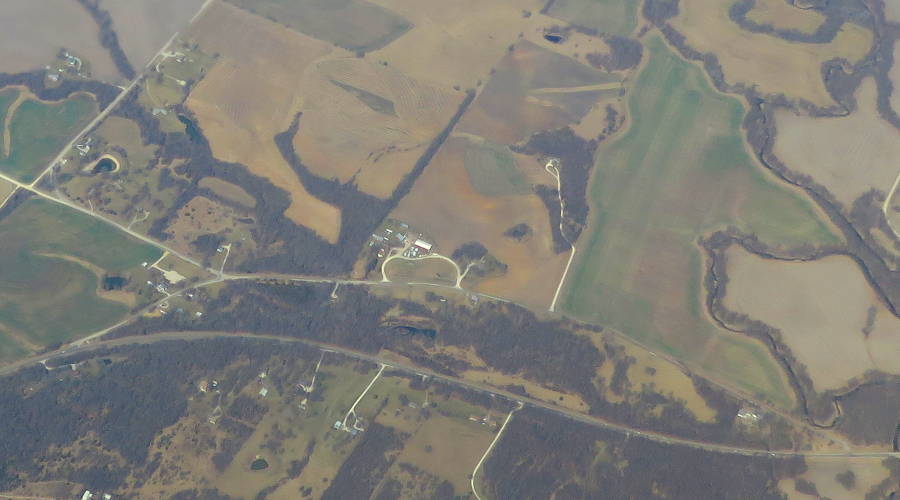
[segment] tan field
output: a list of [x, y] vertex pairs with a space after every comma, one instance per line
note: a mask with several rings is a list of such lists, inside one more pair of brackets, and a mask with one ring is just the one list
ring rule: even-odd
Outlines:
[[239, 186], [215, 177], [204, 177], [198, 184], [200, 187], [209, 189], [219, 196], [252, 209], [256, 204], [256, 199]]
[[294, 142], [298, 154], [313, 173], [326, 178], [336, 178], [345, 183], [354, 177], [361, 191], [383, 198], [389, 197], [398, 183], [412, 168], [425, 149], [447, 124], [464, 98], [464, 92], [453, 90], [449, 85], [441, 86], [417, 81], [405, 75], [392, 66], [383, 66], [368, 58], [340, 58], [321, 61], [303, 77], [303, 117]]
[[0, 207], [1, 209], [4, 201], [13, 193], [16, 188], [16, 186], [12, 183], [3, 179], [0, 179]]
[[789, 4], [787, 0], [756, 0], [754, 7], [747, 13], [747, 19], [762, 25], [769, 25], [782, 30], [794, 30], [803, 33], [812, 34], [823, 24], [826, 18], [822, 13], [809, 9], [801, 9]]
[[729, 281], [725, 303], [726, 307], [764, 322], [780, 330], [782, 339], [799, 363], [805, 365], [817, 391], [841, 388], [872, 369], [891, 373], [900, 372], [896, 359], [900, 352], [900, 320], [891, 315], [878, 299], [854, 261], [845, 256], [832, 256], [811, 262], [788, 262], [763, 259], [734, 246], [727, 252]]
[[127, 2], [112, 0], [102, 0], [99, 5], [110, 14], [121, 46], [135, 70], [139, 72], [164, 45], [174, 33], [184, 29], [203, 4], [203, 0], [132, 0]]
[[477, 87], [479, 81], [487, 81], [491, 69], [503, 56], [509, 45], [515, 42], [519, 33], [532, 21], [521, 14], [524, 9], [539, 10], [543, 2], [535, 0], [525, 0], [517, 2], [485, 2], [477, 0], [464, 0], [451, 2], [412, 0], [373, 0], [374, 3], [403, 14], [414, 26], [409, 32], [385, 47], [366, 56], [376, 61], [385, 61], [408, 76], [419, 81], [435, 83], [439, 85], [459, 85], [463, 90]]
[[[453, 137], [449, 139], [417, 182], [411, 193], [402, 200], [391, 216], [434, 235], [441, 252], [447, 254], [466, 242], [475, 241], [481, 242], [493, 256], [510, 267], [503, 276], [483, 280], [477, 287], [479, 291], [504, 297], [536, 307], [544, 308], [550, 304], [569, 253], [555, 254], [552, 249], [552, 235], [547, 211], [540, 199], [535, 195], [487, 196], [479, 194], [471, 184], [464, 163], [464, 153], [467, 139]], [[535, 231], [530, 239], [519, 242], [502, 235], [510, 227], [525, 222]]]
[[4, 13], [0, 25], [0, 72], [17, 73], [39, 69], [52, 62], [62, 47], [89, 61], [93, 78], [109, 82], [118, 82], [121, 78], [106, 49], [100, 45], [98, 27], [86, 10], [76, 2], [69, 0], [7, 0], [3, 3]]
[[890, 189], [899, 170], [895, 160], [900, 154], [900, 132], [879, 116], [876, 105], [877, 93], [875, 82], [871, 79], [865, 79], [856, 94], [858, 109], [848, 116], [836, 118], [814, 118], [798, 115], [790, 111], [780, 109], [776, 114], [777, 132], [774, 153], [792, 170], [809, 175], [826, 188], [849, 210], [854, 200], [867, 191], [874, 188], [886, 194]]
[[[807, 470], [802, 474], [802, 478], [813, 483], [821, 498], [841, 499], [862, 498], [874, 487], [887, 478], [890, 472], [882, 463], [884, 459], [880, 458], [858, 458], [835, 457], [831, 458], [805, 458]], [[811, 496], [796, 491], [793, 479], [779, 481], [779, 487], [789, 500], [809, 500]], [[852, 487], [848, 488], [837, 480], [837, 475], [846, 474], [852, 471], [853, 479]]]
[[890, 22], [900, 23], [900, 3], [895, 2], [893, 1], [887, 0], [883, 2], [885, 7], [885, 15], [886, 19]]
[[832, 42], [827, 44], [791, 43], [770, 35], [753, 33], [743, 30], [729, 18], [728, 11], [731, 3], [718, 0], [686, 0], [679, 3], [679, 15], [671, 20], [672, 26], [686, 37], [687, 44], [703, 53], [714, 52], [722, 66], [726, 82], [730, 84], [743, 83], [749, 86], [755, 86], [762, 92], [768, 94], [784, 94], [790, 98], [801, 98], [820, 106], [826, 106], [834, 104], [822, 80], [820, 68], [823, 63], [834, 58], [845, 58], [853, 64], [864, 57], [871, 47], [873, 36], [869, 30], [853, 24], [845, 24]]
[[443, 259], [434, 257], [415, 260], [393, 259], [386, 263], [384, 269], [385, 278], [393, 282], [408, 283], [435, 283], [452, 286], [456, 285], [457, 275], [456, 268], [449, 262]]
[[186, 105], [195, 113], [216, 157], [225, 161], [243, 163], [255, 174], [267, 178], [275, 185], [289, 192], [293, 201], [284, 214], [295, 222], [311, 228], [327, 241], [336, 242], [340, 231], [340, 210], [310, 195], [290, 166], [285, 162], [273, 141], [273, 137], [287, 129], [301, 105], [301, 86], [297, 84], [309, 64], [335, 49], [329, 45], [227, 4], [215, 3], [194, 25], [193, 36], [205, 52], [220, 55], [219, 61], [190, 95]]

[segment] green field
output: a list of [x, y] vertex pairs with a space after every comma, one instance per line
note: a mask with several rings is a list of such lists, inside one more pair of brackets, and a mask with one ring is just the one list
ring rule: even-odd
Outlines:
[[30, 183], [47, 165], [72, 137], [86, 125], [97, 111], [96, 101], [88, 95], [78, 94], [58, 103], [45, 102], [28, 99], [21, 103], [15, 111], [10, 121], [10, 142], [8, 154], [0, 157], [0, 170], [21, 182]]
[[403, 16], [364, 0], [228, 0], [233, 4], [310, 36], [329, 42], [351, 51], [369, 52], [385, 46], [413, 27]]
[[475, 144], [471, 142], [467, 144], [464, 159], [464, 165], [472, 185], [481, 195], [488, 196], [522, 195], [531, 193], [531, 187], [524, 175], [519, 171], [514, 159], [507, 147], [488, 143]]
[[740, 131], [743, 109], [737, 100], [715, 92], [699, 69], [679, 58], [656, 36], [648, 42], [650, 61], [637, 80], [630, 99], [631, 126], [619, 140], [601, 149], [589, 192], [593, 211], [588, 232], [579, 240], [578, 255], [562, 298], [563, 309], [579, 318], [609, 325], [655, 348], [695, 363], [777, 403], [787, 406], [789, 397], [778, 367], [761, 344], [716, 329], [703, 312], [701, 283], [704, 266], [697, 239], [715, 230], [732, 224], [772, 245], [816, 244], [837, 241], [809, 202], [771, 181], [744, 149]]
[[[5, 88], [0, 91], [0, 132], [4, 132], [5, 123], [8, 110], [10, 106], [19, 96], [19, 90], [12, 88]], [[0, 149], [0, 155], [5, 155], [5, 150], [6, 146], [5, 139]]]
[[141, 262], [157, 260], [162, 252], [154, 247], [137, 242], [109, 225], [58, 204], [42, 199], [27, 200], [0, 223], [0, 334], [0, 359], [24, 353], [26, 343], [33, 347], [62, 342], [107, 326], [125, 314], [128, 308], [124, 304], [99, 298], [97, 292], [99, 278], [92, 265], [106, 272], [120, 272], [140, 266]]
[[556, 0], [547, 14], [553, 17], [584, 27], [594, 29], [602, 33], [624, 36], [631, 34], [637, 25], [637, 10], [640, 2], [633, 0]]

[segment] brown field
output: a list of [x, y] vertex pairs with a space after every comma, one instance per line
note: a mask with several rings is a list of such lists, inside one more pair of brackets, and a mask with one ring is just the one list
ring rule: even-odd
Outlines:
[[85, 9], [76, 2], [69, 0], [45, 0], [38, 2], [31, 0], [6, 0], [3, 4], [4, 13], [0, 25], [0, 72], [18, 73], [38, 69], [52, 62], [61, 47], [69, 50], [90, 63], [93, 78], [109, 82], [118, 82], [121, 78], [107, 51], [100, 44], [97, 25]]
[[532, 134], [539, 131], [553, 129], [579, 122], [585, 115], [602, 97], [617, 93], [617, 89], [621, 88], [619, 77], [595, 69], [527, 41], [516, 43], [514, 50], [510, 52], [499, 62], [491, 79], [457, 127], [458, 132], [476, 135], [500, 144], [514, 144], [527, 139]]
[[503, 56], [508, 47], [532, 20], [521, 15], [523, 10], [539, 11], [543, 2], [536, 0], [525, 0], [517, 2], [487, 2], [476, 0], [464, 0], [451, 2], [410, 0], [372, 0], [375, 4], [402, 13], [414, 26], [410, 31], [380, 50], [367, 54], [366, 58], [378, 61], [384, 61], [409, 77], [421, 81], [451, 86], [458, 85], [463, 89], [477, 87], [480, 81], [487, 81], [491, 69]]
[[367, 57], [330, 59], [318, 63], [303, 78], [303, 118], [294, 142], [298, 154], [313, 173], [326, 178], [336, 177], [345, 183], [354, 177], [361, 191], [386, 199], [412, 167], [435, 136], [445, 127], [464, 97], [464, 92], [454, 90], [448, 85], [437, 85], [412, 79], [390, 65], [384, 66]]
[[255, 207], [256, 203], [256, 199], [239, 186], [215, 177], [204, 177], [198, 184], [200, 187], [209, 189], [219, 196], [249, 208]]
[[457, 273], [455, 266], [443, 259], [431, 257], [413, 260], [398, 258], [390, 260], [384, 267], [385, 278], [392, 282], [409, 283], [435, 283], [452, 286], [456, 285]]
[[[850, 458], [841, 457], [827, 458], [810, 458], [805, 459], [807, 469], [800, 477], [815, 484], [816, 488], [821, 498], [841, 499], [862, 498], [874, 487], [887, 478], [891, 472], [883, 464], [883, 458], [862, 458], [858, 457]], [[811, 496], [796, 491], [793, 479], [787, 479], [779, 482], [779, 487], [789, 500], [809, 500]], [[852, 488], [848, 489], [837, 480], [838, 474], [845, 474], [851, 470], [855, 479]]]
[[700, 51], [714, 53], [722, 66], [726, 81], [730, 84], [741, 83], [758, 88], [761, 92], [769, 94], [784, 94], [790, 98], [801, 98], [820, 106], [832, 105], [833, 101], [827, 91], [821, 76], [820, 66], [828, 60], [841, 57], [853, 63], [865, 56], [871, 46], [873, 37], [871, 31], [854, 24], [845, 24], [832, 42], [827, 44], [808, 44], [788, 42], [774, 36], [753, 33], [743, 30], [727, 16], [731, 3], [718, 0], [686, 0], [679, 3], [679, 15], [671, 20], [672, 26], [686, 37], [687, 44]]
[[747, 19], [762, 25], [769, 25], [782, 30], [793, 30], [809, 34], [814, 33], [824, 22], [826, 18], [822, 13], [809, 9], [801, 9], [789, 4], [787, 0], [756, 0], [754, 7], [747, 13]]
[[833, 256], [810, 262], [789, 262], [763, 259], [734, 246], [727, 254], [729, 282], [725, 304], [728, 308], [764, 322], [780, 330], [783, 343], [790, 349], [797, 361], [805, 365], [817, 391], [842, 388], [871, 369], [892, 373], [900, 372], [896, 360], [900, 352], [900, 322], [881, 304], [853, 260], [843, 256]]
[[776, 114], [777, 134], [773, 152], [786, 164], [789, 169], [809, 175], [826, 188], [849, 210], [854, 200], [867, 191], [874, 188], [886, 194], [890, 189], [899, 170], [894, 159], [900, 156], [900, 132], [880, 117], [876, 106], [877, 92], [875, 82], [871, 79], [865, 79], [856, 94], [858, 109], [846, 117], [832, 118], [815, 118], [798, 115], [790, 111], [780, 109]]
[[283, 159], [273, 141], [274, 136], [288, 128], [302, 101], [300, 81], [310, 63], [336, 49], [327, 44], [227, 4], [215, 3], [194, 25], [192, 33], [204, 52], [221, 55], [219, 61], [190, 95], [186, 105], [195, 113], [215, 156], [225, 161], [243, 163], [255, 174], [264, 177], [290, 193], [293, 201], [284, 214], [290, 219], [312, 229], [328, 241], [336, 242], [340, 231], [340, 210], [310, 195], [291, 168]]
[[[510, 267], [505, 275], [481, 281], [478, 291], [498, 295], [536, 307], [548, 307], [569, 254], [554, 254], [548, 213], [540, 199], [533, 195], [503, 196], [485, 196], [478, 193], [470, 182], [464, 163], [467, 139], [454, 137], [448, 139], [441, 151], [437, 154], [410, 194], [402, 200], [391, 216], [433, 235], [442, 252], [448, 254], [461, 245], [471, 241], [480, 241], [493, 256]], [[502, 235], [510, 227], [523, 222], [532, 227], [534, 233], [530, 239], [519, 242]]]
[[175, 32], [184, 29], [203, 3], [203, 0], [132, 0], [127, 2], [112, 0], [102, 0], [99, 5], [110, 14], [121, 46], [135, 70], [140, 71], [163, 46]]

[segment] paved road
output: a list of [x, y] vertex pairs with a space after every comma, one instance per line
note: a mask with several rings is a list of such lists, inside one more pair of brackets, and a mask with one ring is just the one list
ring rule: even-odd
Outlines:
[[480, 383], [456, 378], [434, 372], [430, 370], [342, 347], [311, 340], [251, 333], [197, 332], [165, 332], [156, 334], [98, 341], [62, 349], [26, 360], [0, 369], [0, 375], [5, 375], [26, 365], [52, 361], [76, 353], [90, 352], [114, 346], [149, 344], [170, 340], [184, 340], [218, 338], [235, 338], [274, 341], [288, 343], [298, 343], [342, 354], [352, 358], [373, 363], [390, 365], [390, 370], [419, 375], [427, 375], [448, 384], [491, 395], [530, 407], [541, 409], [562, 417], [630, 436], [638, 436], [661, 444], [684, 446], [707, 451], [748, 456], [788, 457], [795, 456], [833, 458], [871, 458], [900, 457], [900, 453], [868, 451], [852, 452], [819, 452], [784, 450], [771, 451], [718, 444], [680, 438], [653, 431], [641, 430], [556, 406], [552, 404], [508, 392]]

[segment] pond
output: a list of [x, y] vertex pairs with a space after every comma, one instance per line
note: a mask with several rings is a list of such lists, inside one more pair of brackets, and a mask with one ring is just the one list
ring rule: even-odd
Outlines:
[[127, 281], [125, 277], [117, 276], [105, 276], [103, 280], [102, 286], [104, 290], [109, 291], [122, 289], [126, 285]]
[[551, 42], [552, 43], [557, 44], [561, 43], [564, 39], [563, 35], [550, 33], [546, 33], [543, 35], [546, 40]]
[[110, 157], [103, 157], [96, 163], [92, 170], [92, 173], [95, 174], [115, 171], [118, 167], [118, 163], [114, 159]]
[[250, 466], [250, 469], [255, 471], [267, 469], [269, 465], [265, 459], [261, 458], [258, 458], [252, 462]]

